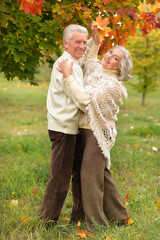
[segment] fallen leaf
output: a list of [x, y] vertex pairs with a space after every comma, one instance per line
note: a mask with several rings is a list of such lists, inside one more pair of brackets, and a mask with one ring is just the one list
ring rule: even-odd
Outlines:
[[147, 155], [152, 156], [152, 153], [151, 152], [147, 152]]
[[81, 222], [79, 221], [78, 220], [77, 226], [81, 226]]
[[128, 206], [130, 204], [127, 202], [125, 202], [125, 206]]
[[137, 143], [134, 147], [135, 149], [139, 148], [139, 145]]
[[11, 202], [11, 206], [18, 206], [18, 200], [16, 200], [12, 199]]
[[32, 193], [35, 194], [37, 191], [37, 187], [33, 189]]
[[156, 209], [159, 210], [160, 210], [160, 200], [157, 200]]
[[76, 234], [82, 238], [87, 238], [87, 236], [85, 232], [85, 230], [76, 230]]
[[129, 191], [127, 191], [127, 193], [124, 197], [125, 200], [128, 200], [129, 198]]
[[156, 147], [152, 147], [152, 149], [153, 151], [158, 152], [158, 148]]
[[106, 240], [113, 240], [108, 236], [106, 236]]
[[149, 119], [153, 119], [153, 116], [148, 116], [147, 121]]
[[26, 216], [21, 216], [21, 221], [25, 223], [29, 222], [29, 218]]
[[69, 219], [66, 215], [63, 219], [67, 221], [70, 221], [70, 217]]
[[117, 240], [109, 236], [106, 236], [106, 240]]
[[127, 226], [129, 226], [133, 224], [134, 222], [135, 221], [131, 218], [130, 217], [127, 223]]
[[23, 199], [20, 203], [20, 205], [23, 205], [24, 203]]

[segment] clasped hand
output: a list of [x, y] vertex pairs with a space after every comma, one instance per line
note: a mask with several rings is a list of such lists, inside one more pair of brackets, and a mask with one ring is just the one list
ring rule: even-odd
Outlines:
[[70, 75], [71, 75], [73, 63], [72, 61], [69, 65], [68, 63], [68, 59], [62, 59], [62, 61], [58, 62], [58, 65], [57, 70], [63, 74], [64, 78], [66, 78]]

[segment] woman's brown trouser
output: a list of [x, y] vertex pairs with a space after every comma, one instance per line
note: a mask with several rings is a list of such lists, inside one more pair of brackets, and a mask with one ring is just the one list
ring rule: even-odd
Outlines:
[[120, 221], [125, 220], [129, 218], [127, 211], [123, 204], [120, 194], [112, 176], [110, 171], [106, 167], [106, 160], [102, 153], [100, 148], [97, 144], [97, 140], [93, 135], [92, 131], [88, 129], [80, 129], [81, 135], [82, 135], [84, 151], [83, 156], [81, 170], [81, 176], [82, 198], [82, 203], [86, 218], [86, 223], [90, 231], [93, 232], [95, 231], [92, 220], [94, 219], [95, 223], [99, 225], [104, 225], [107, 229], [108, 223], [104, 216], [105, 215], [109, 221]]
[[49, 136], [52, 143], [51, 155], [50, 174], [48, 182], [47, 181], [43, 202], [41, 208], [40, 215], [40, 219], [43, 219], [45, 221], [51, 221], [49, 220], [57, 221], [59, 217], [61, 211], [69, 188], [71, 176], [72, 174], [72, 183], [73, 203], [73, 207], [71, 215], [71, 220], [76, 221], [84, 217], [84, 213], [82, 208], [81, 199], [80, 174], [81, 161], [80, 136], [78, 135], [74, 135], [66, 134], [49, 130]]

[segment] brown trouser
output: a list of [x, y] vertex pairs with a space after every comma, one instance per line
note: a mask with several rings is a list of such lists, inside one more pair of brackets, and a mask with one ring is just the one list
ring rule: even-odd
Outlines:
[[84, 213], [82, 208], [81, 199], [80, 174], [81, 161], [80, 136], [78, 135], [74, 135], [66, 134], [59, 132], [49, 130], [49, 136], [52, 143], [51, 155], [50, 174], [48, 182], [47, 181], [43, 202], [41, 208], [40, 215], [40, 219], [43, 219], [45, 221], [51, 221], [49, 220], [57, 221], [59, 217], [61, 211], [69, 188], [71, 176], [72, 174], [72, 183], [73, 203], [73, 207], [71, 215], [71, 220], [76, 221], [84, 217]]
[[[108, 225], [107, 220], [112, 221], [120, 221], [125, 220], [129, 218], [126, 208], [124, 206], [117, 187], [112, 176], [110, 171], [106, 167], [106, 160], [102, 153], [100, 148], [97, 144], [97, 141], [93, 134], [91, 130], [85, 129], [80, 129], [83, 141], [83, 146], [84, 150], [82, 163], [81, 170], [81, 176], [82, 198], [83, 208], [85, 213], [86, 219], [86, 223], [90, 231], [93, 232], [95, 231], [92, 220], [94, 219], [95, 223], [99, 225], [103, 225], [107, 228]], [[104, 213], [107, 218], [104, 217]]]

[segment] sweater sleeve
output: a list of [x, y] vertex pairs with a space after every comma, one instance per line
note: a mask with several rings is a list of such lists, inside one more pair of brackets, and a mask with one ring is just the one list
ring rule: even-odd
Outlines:
[[75, 81], [72, 75], [69, 75], [64, 81], [66, 85], [67, 85], [74, 96], [78, 101], [81, 104], [88, 105], [90, 102], [90, 98], [89, 96], [83, 87]]
[[85, 52], [82, 58], [79, 59], [79, 65], [83, 68], [85, 64], [88, 54], [93, 44], [93, 38], [91, 37], [87, 42], [87, 47]]
[[100, 47], [100, 45], [96, 45], [94, 42], [91, 48], [87, 57], [87, 60], [89, 60], [93, 58], [96, 58], [98, 56], [98, 52]]

